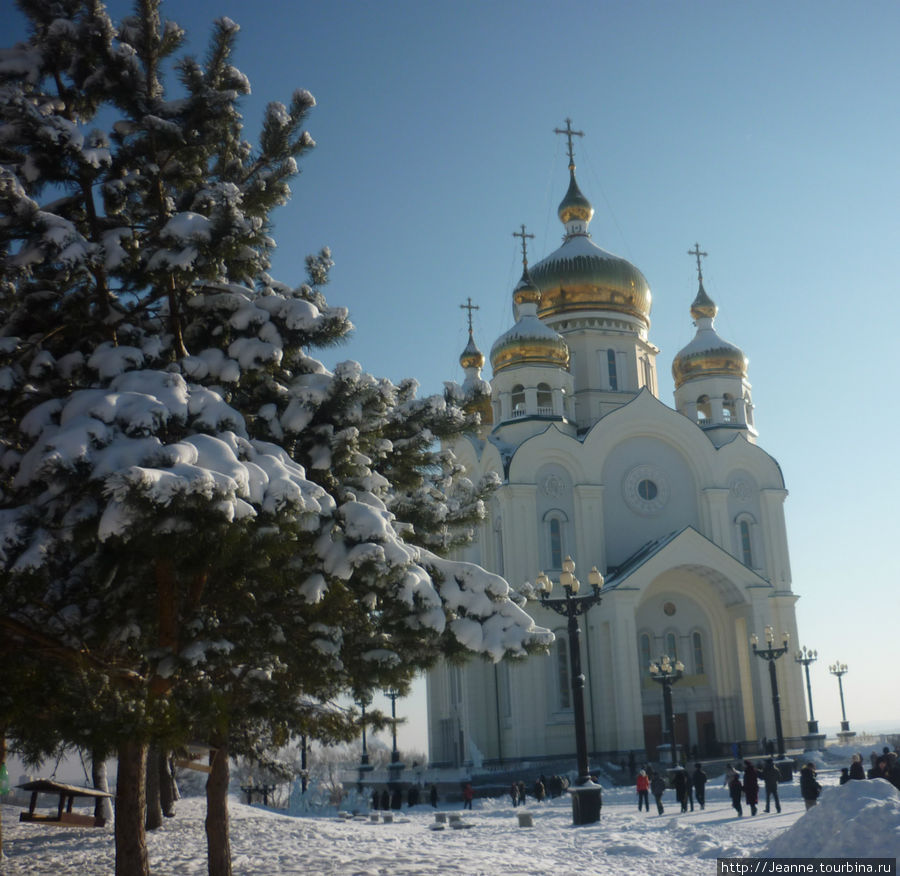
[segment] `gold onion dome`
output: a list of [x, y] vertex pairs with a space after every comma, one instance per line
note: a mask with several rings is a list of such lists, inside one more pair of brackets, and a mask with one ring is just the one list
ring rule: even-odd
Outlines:
[[691, 307], [691, 314], [697, 326], [697, 332], [693, 340], [678, 353], [673, 361], [672, 370], [676, 389], [688, 381], [700, 377], [714, 377], [719, 376], [747, 378], [748, 372], [748, 359], [740, 348], [722, 339], [715, 330], [713, 324], [717, 311], [717, 306], [707, 294], [703, 286], [701, 277], [698, 293]]
[[479, 350], [470, 331], [467, 345], [460, 356], [459, 361], [463, 369], [475, 368], [480, 369], [484, 366], [485, 362], [484, 354]]
[[503, 369], [520, 365], [537, 365], [568, 369], [569, 353], [567, 344], [557, 332], [543, 323], [536, 315], [540, 293], [530, 277], [526, 265], [521, 279], [514, 290], [514, 298], [517, 320], [514, 326], [498, 338], [491, 350], [490, 357], [493, 370], [495, 374]]
[[538, 314], [542, 319], [571, 313], [602, 310], [620, 312], [635, 317], [648, 327], [652, 298], [649, 285], [640, 270], [629, 262], [602, 249], [591, 240], [587, 227], [593, 215], [593, 208], [580, 191], [575, 180], [574, 167], [570, 165], [571, 179], [569, 189], [558, 210], [559, 217], [566, 227], [566, 235], [560, 248], [533, 266], [531, 275], [541, 294]]

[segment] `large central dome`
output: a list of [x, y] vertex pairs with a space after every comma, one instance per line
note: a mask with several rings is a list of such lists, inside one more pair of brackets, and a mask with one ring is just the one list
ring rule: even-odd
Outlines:
[[592, 242], [586, 233], [567, 235], [563, 246], [531, 268], [532, 278], [542, 294], [538, 314], [542, 318], [577, 312], [603, 310], [617, 311], [637, 318], [648, 326], [652, 299], [649, 284], [639, 269], [626, 260], [607, 252]]
[[574, 162], [570, 159], [570, 186], [557, 212], [566, 229], [566, 236], [561, 247], [533, 267], [531, 277], [542, 294], [537, 315], [542, 319], [571, 313], [589, 311], [616, 311], [636, 318], [648, 327], [652, 297], [648, 283], [642, 273], [631, 263], [602, 249], [591, 241], [587, 228], [593, 215], [593, 208], [577, 186]]

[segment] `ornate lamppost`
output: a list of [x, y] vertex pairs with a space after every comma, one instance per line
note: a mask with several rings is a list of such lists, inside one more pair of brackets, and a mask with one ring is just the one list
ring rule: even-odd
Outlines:
[[818, 723], [814, 717], [813, 703], [811, 689], [809, 669], [810, 664], [817, 660], [817, 651], [808, 649], [804, 645], [795, 656], [795, 661], [804, 667], [807, 690], [807, 697], [809, 705], [809, 710], [808, 731], [809, 735], [818, 734]]
[[841, 734], [851, 734], [849, 723], [846, 719], [845, 705], [842, 684], [842, 676], [848, 672], [848, 666], [843, 663], [837, 662], [829, 667], [829, 672], [837, 677], [838, 681], [842, 713], [841, 730]]
[[568, 627], [570, 673], [576, 748], [577, 770], [576, 788], [572, 789], [573, 811], [573, 823], [577, 825], [593, 823], [599, 820], [602, 802], [600, 789], [591, 781], [588, 760], [584, 698], [585, 679], [581, 666], [579, 617], [600, 602], [603, 577], [594, 566], [587, 577], [592, 591], [579, 597], [580, 583], [575, 576], [575, 564], [571, 557], [566, 557], [559, 580], [564, 592], [564, 598], [551, 598], [553, 583], [543, 571], [537, 577], [537, 584], [541, 592], [540, 599], [543, 606], [554, 611], [567, 619]]
[[307, 761], [307, 755], [309, 748], [307, 737], [304, 733], [301, 737], [301, 793], [305, 794], [308, 787], [308, 781], [309, 775]]
[[662, 685], [667, 734], [671, 748], [671, 762], [673, 767], [677, 764], [674, 713], [671, 688], [673, 684], [683, 677], [684, 667], [683, 662], [676, 660], [673, 664], [669, 656], [664, 655], [658, 661], [650, 664], [649, 669], [651, 678]]
[[775, 637], [773, 627], [766, 625], [765, 630], [766, 648], [758, 649], [759, 640], [756, 634], [751, 635], [750, 640], [754, 654], [768, 662], [772, 695], [772, 700], [776, 730], [779, 758], [784, 760], [785, 752], [780, 703], [775, 666], [775, 661], [789, 651], [789, 634], [785, 632], [782, 634], [783, 644], [780, 648], [774, 646]]

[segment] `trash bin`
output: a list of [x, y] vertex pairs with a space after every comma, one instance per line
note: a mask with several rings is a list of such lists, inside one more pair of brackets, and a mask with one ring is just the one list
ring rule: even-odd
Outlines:
[[568, 792], [572, 795], [573, 825], [577, 826], [596, 823], [600, 820], [602, 804], [602, 786], [589, 782], [583, 785], [569, 788]]
[[776, 767], [779, 773], [779, 783], [791, 783], [793, 779], [793, 773], [795, 764], [793, 760], [784, 759], [776, 762]]

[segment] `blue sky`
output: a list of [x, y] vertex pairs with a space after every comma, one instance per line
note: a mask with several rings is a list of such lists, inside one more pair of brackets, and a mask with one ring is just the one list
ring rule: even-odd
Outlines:
[[[841, 720], [837, 683], [826, 670], [835, 659], [850, 665], [844, 681], [848, 720], [859, 731], [887, 719], [900, 728], [900, 712], [884, 662], [900, 609], [895, 570], [897, 365], [892, 334], [898, 324], [900, 81], [900, 6], [892, 2], [589, 2], [289, 2], [285, 0], [193, 0], [163, 5], [165, 13], [188, 29], [190, 51], [203, 55], [212, 19], [226, 14], [242, 26], [235, 63], [250, 78], [254, 93], [244, 104], [248, 138], [255, 140], [264, 105], [307, 87], [319, 101], [308, 126], [319, 146], [304, 163], [290, 204], [276, 213], [274, 275], [291, 284], [303, 280], [303, 255], [329, 244], [336, 260], [328, 300], [349, 307], [358, 332], [327, 364], [353, 357], [371, 372], [395, 379], [414, 375], [427, 393], [463, 376], [457, 360], [467, 338], [462, 302], [472, 296], [476, 340], [484, 353], [511, 322], [511, 291], [520, 273], [518, 242], [511, 235], [523, 222], [533, 234], [533, 262], [555, 249], [562, 234], [555, 210], [567, 187], [565, 141], [552, 133], [568, 116], [586, 136], [575, 142], [579, 184], [597, 211], [590, 230], [597, 244], [636, 263], [655, 295], [650, 338], [658, 347], [661, 398], [672, 404], [671, 359], [694, 336], [688, 310], [696, 290], [696, 267], [687, 251], [697, 240], [707, 253], [704, 285], [719, 306], [718, 332], [748, 354], [759, 442], [782, 466], [790, 494], [786, 510], [801, 641], [822, 655], [811, 671], [816, 718], [829, 727]], [[5, 5], [0, 17], [6, 45], [22, 34], [20, 18]], [[425, 749], [423, 718], [401, 732], [401, 743]], [[421, 695], [397, 712], [423, 712]], [[131, 8], [129, 3], [111, 2], [114, 18]]]

